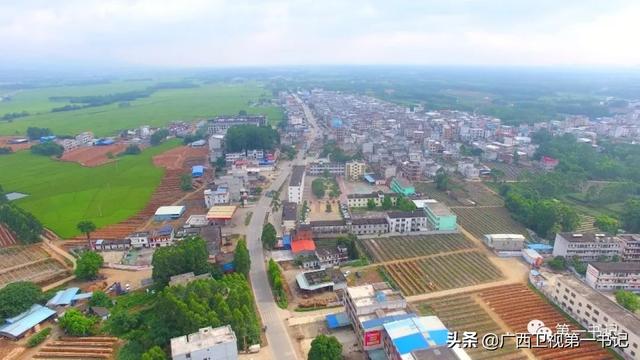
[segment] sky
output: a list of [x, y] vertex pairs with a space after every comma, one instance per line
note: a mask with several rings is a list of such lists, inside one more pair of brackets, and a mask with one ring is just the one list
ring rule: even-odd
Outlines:
[[0, 0], [0, 64], [114, 64], [168, 67], [214, 67], [296, 65], [378, 64], [391, 65], [407, 64], [414, 65], [613, 66], [634, 67], [640, 65], [640, 47], [636, 36], [640, 33], [640, 1], [606, 0], [485, 0], [366, 1], [362, 0], [285, 1], [273, 0], [186, 0], [174, 1], [152, 0], [24, 0], [20, 1]]

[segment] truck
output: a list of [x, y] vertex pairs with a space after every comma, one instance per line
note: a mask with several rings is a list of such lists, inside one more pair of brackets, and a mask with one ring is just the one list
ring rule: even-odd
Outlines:
[[532, 249], [531, 249], [526, 248], [522, 249], [522, 256], [526, 262], [532, 266], [532, 267], [537, 268], [541, 266], [544, 260], [542, 256], [536, 251]]

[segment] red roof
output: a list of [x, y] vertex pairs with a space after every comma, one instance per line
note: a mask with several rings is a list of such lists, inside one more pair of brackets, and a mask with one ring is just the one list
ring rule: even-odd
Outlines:
[[291, 249], [294, 254], [306, 251], [315, 251], [315, 244], [313, 240], [298, 240], [296, 241], [292, 241], [291, 244]]
[[547, 164], [557, 164], [559, 161], [557, 159], [547, 156], [543, 156], [542, 159], [543, 162]]

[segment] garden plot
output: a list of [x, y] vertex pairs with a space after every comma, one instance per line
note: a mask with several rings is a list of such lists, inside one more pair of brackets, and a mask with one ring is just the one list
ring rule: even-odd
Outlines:
[[512, 219], [507, 209], [502, 207], [481, 208], [467, 207], [453, 208], [458, 218], [458, 224], [475, 236], [481, 238], [486, 234], [508, 233], [511, 234], [521, 234], [527, 237], [527, 232], [524, 226]]
[[385, 238], [367, 239], [360, 240], [373, 261], [380, 262], [401, 259], [405, 259], [454, 251], [474, 248], [474, 245], [461, 234], [438, 234], [434, 235], [404, 236], [398, 236]]

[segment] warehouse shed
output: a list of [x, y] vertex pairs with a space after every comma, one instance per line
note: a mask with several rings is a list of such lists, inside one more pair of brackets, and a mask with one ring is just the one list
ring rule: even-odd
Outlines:
[[15, 340], [22, 338], [25, 334], [38, 325], [56, 315], [55, 311], [43, 306], [36, 304], [34, 304], [30, 309], [12, 318], [5, 319], [6, 323], [0, 327], [0, 336], [6, 337], [10, 339]]
[[204, 166], [200, 165], [197, 165], [192, 167], [192, 177], [202, 177], [204, 174]]
[[162, 221], [180, 218], [185, 211], [185, 206], [162, 206], [157, 209], [154, 215], [154, 221]]

